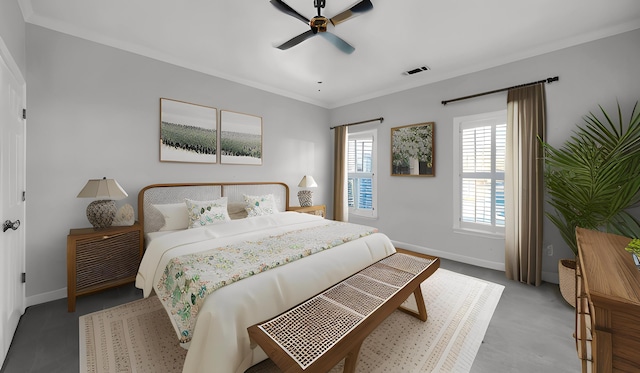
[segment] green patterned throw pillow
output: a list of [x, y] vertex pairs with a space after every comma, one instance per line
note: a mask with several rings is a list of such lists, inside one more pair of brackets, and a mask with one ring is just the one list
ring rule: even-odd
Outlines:
[[254, 196], [248, 195], [244, 195], [246, 206], [245, 208], [249, 217], [267, 215], [273, 214], [279, 212], [277, 208], [273, 194], [269, 194], [265, 195]]
[[228, 214], [227, 207], [227, 197], [223, 197], [216, 200], [210, 201], [196, 201], [188, 199], [185, 199], [189, 217], [189, 228], [195, 228], [208, 225], [224, 223], [231, 220]]

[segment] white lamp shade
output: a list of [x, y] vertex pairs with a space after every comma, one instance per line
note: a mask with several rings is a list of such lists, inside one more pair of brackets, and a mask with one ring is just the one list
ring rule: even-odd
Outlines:
[[90, 179], [77, 196], [77, 198], [103, 198], [117, 200], [127, 197], [128, 195], [118, 183], [115, 179], [106, 179], [106, 177], [102, 179]]
[[313, 178], [313, 177], [309, 175], [305, 175], [302, 179], [298, 185], [298, 187], [304, 187], [309, 188], [316, 187], [318, 186], [316, 182]]

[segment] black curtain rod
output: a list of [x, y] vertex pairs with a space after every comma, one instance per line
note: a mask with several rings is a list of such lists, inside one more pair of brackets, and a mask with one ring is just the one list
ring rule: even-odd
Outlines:
[[535, 82], [528, 83], [500, 89], [495, 90], [476, 94], [449, 100], [442, 101], [441, 104], [445, 105], [448, 103], [463, 100], [477, 97], [490, 94], [506, 91], [510, 89], [518, 88], [537, 84], [544, 83], [551, 83], [559, 80], [559, 76], [554, 76], [556, 77], [551, 77], [546, 79]]
[[382, 123], [384, 119], [385, 118], [382, 117], [378, 118], [362, 121], [352, 123], [344, 124], [332, 127], [330, 127], [330, 130], [334, 129], [338, 127], [342, 127], [355, 125], [367, 123], [376, 121], [380, 121]]

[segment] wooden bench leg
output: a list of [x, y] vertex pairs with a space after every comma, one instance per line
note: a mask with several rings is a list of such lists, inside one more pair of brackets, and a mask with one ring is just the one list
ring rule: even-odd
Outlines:
[[343, 373], [354, 373], [356, 368], [359, 353], [362, 343], [361, 341], [360, 343], [351, 350], [347, 355], [345, 359], [345, 361], [343, 369]]
[[399, 307], [400, 310], [417, 318], [426, 323], [427, 317], [428, 317], [424, 300], [420, 285], [418, 286], [414, 292], [413, 292], [418, 310], [418, 312], [403, 307]]

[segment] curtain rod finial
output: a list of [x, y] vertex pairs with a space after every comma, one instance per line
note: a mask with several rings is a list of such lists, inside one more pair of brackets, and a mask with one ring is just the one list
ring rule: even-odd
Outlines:
[[553, 77], [551, 77], [547, 79], [547, 83], [551, 83], [555, 81], [558, 81], [559, 79], [559, 77], [557, 76]]

